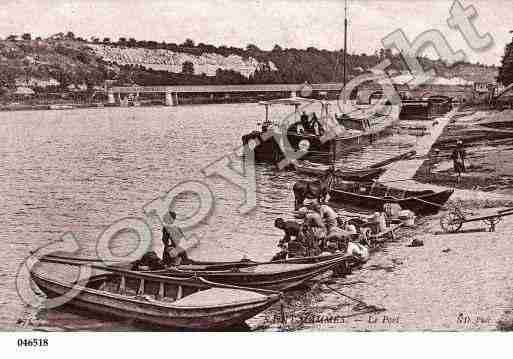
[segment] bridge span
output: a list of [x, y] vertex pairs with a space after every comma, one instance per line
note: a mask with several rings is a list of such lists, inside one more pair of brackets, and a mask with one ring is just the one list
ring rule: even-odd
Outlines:
[[326, 92], [341, 91], [343, 87], [343, 83], [335, 83], [313, 84], [304, 83], [302, 84], [266, 84], [244, 85], [183, 85], [161, 86], [115, 86], [108, 89], [108, 97], [109, 103], [115, 103], [116, 101], [121, 101], [122, 95], [134, 95], [137, 97], [143, 93], [159, 93], [164, 95], [166, 105], [171, 106], [178, 105], [178, 94], [211, 94], [222, 93], [226, 94], [235, 93], [262, 93], [285, 92], [290, 93], [290, 96], [310, 96], [312, 92]]
[[[183, 85], [161, 86], [114, 86], [107, 89], [108, 102], [112, 104], [120, 102], [128, 96], [138, 99], [140, 94], [163, 94], [165, 106], [175, 106], [179, 104], [179, 94], [197, 94], [210, 95], [213, 100], [215, 94], [250, 94], [281, 93], [292, 96], [310, 97], [315, 93], [321, 96], [339, 94], [344, 87], [343, 83], [323, 83], [315, 84], [304, 83], [300, 84], [262, 84], [240, 85]], [[411, 89], [405, 84], [393, 84], [397, 92], [406, 98], [422, 98], [434, 96], [444, 96], [460, 100], [468, 100], [473, 98], [475, 94], [472, 86], [466, 85], [436, 85], [428, 83]], [[356, 92], [350, 96], [362, 103], [370, 103], [372, 96], [379, 94], [383, 95], [381, 85], [373, 82], [365, 82], [357, 87]]]

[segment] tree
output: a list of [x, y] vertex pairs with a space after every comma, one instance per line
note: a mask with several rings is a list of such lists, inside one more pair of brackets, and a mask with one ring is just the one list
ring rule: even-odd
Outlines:
[[502, 83], [502, 84], [506, 86], [513, 83], [513, 39], [512, 42], [506, 45], [503, 57], [502, 56], [501, 66], [499, 69], [498, 81]]
[[186, 39], [184, 43], [181, 45], [184, 47], [193, 47], [195, 46], [195, 42], [191, 39], [187, 38], [189, 39]]
[[256, 45], [252, 44], [248, 44], [246, 47], [246, 50], [249, 52], [259, 52], [261, 51]]
[[6, 37], [8, 38], [5, 38], [9, 41], [16, 41], [18, 37], [17, 35], [12, 34]]
[[33, 38], [32, 37], [30, 33], [25, 33], [22, 35], [22, 39], [25, 41], [29, 41]]
[[75, 38], [75, 34], [73, 32], [69, 31], [68, 31], [65, 37], [66, 39], [70, 40], [74, 40]]
[[118, 43], [123, 45], [126, 44], [126, 40], [127, 41], [125, 37], [120, 37], [118, 41]]
[[103, 43], [106, 44], [110, 44], [111, 40], [109, 37], [105, 37], [103, 40]]
[[193, 63], [189, 61], [185, 61], [182, 65], [182, 74], [189, 75], [194, 75], [194, 65]]
[[137, 40], [134, 38], [129, 38], [128, 42], [128, 46], [131, 47], [135, 47], [137, 44]]
[[274, 46], [272, 50], [274, 52], [279, 52], [283, 51], [282, 47], [281, 47], [278, 44], [274, 45]]

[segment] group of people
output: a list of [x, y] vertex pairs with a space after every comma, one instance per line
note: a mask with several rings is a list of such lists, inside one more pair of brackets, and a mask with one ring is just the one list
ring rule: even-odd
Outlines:
[[[285, 233], [278, 245], [282, 250], [271, 259], [278, 260], [296, 257], [316, 256], [326, 252], [348, 252], [348, 247], [352, 245], [352, 254], [366, 256], [364, 248], [350, 241], [357, 239], [359, 235], [355, 226], [348, 221], [344, 221], [329, 205], [320, 203], [319, 199], [307, 199], [303, 202], [305, 206], [294, 212], [295, 216], [301, 221], [289, 220], [285, 221], [281, 218], [275, 219], [275, 227], [280, 229]], [[180, 240], [184, 238], [184, 234], [180, 228], [174, 224], [176, 217], [176, 212], [169, 211], [164, 218], [162, 233], [163, 252], [162, 259], [153, 251], [149, 251], [138, 260], [132, 264], [132, 270], [154, 270], [163, 269], [169, 266], [191, 263], [184, 249], [180, 247]]]
[[291, 127], [290, 130], [294, 131], [301, 135], [307, 133], [312, 133], [318, 136], [323, 135], [323, 128], [315, 112], [313, 112], [310, 117], [305, 111], [303, 111], [298, 122], [294, 123]]
[[274, 256], [273, 260], [277, 260], [295, 257], [315, 256], [325, 252], [347, 252], [351, 240], [356, 240], [359, 236], [355, 226], [348, 221], [344, 221], [329, 205], [320, 203], [318, 199], [307, 199], [304, 206], [295, 212], [295, 217], [303, 221], [298, 221], [290, 220], [286, 221], [281, 218], [275, 219], [275, 227], [282, 230], [284, 234], [278, 245], [282, 250]]

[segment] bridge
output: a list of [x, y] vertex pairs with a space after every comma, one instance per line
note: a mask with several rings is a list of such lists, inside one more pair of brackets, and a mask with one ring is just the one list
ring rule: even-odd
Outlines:
[[164, 94], [165, 102], [166, 106], [174, 106], [179, 104], [178, 94], [190, 94], [194, 93], [199, 94], [211, 94], [222, 93], [226, 94], [235, 93], [268, 93], [285, 92], [290, 93], [291, 98], [297, 95], [306, 96], [310, 96], [312, 92], [331, 92], [336, 91], [340, 92], [344, 86], [343, 83], [335, 83], [313, 84], [304, 83], [302, 84], [267, 84], [245, 85], [185, 85], [163, 86], [115, 86], [108, 89], [108, 95], [109, 103], [115, 103], [116, 99], [121, 102], [122, 95], [134, 95], [137, 97], [142, 93], [159, 93]]
[[[292, 97], [298, 95], [302, 97], [309, 97], [315, 92], [320, 95], [336, 92], [337, 94], [341, 92], [344, 86], [343, 83], [328, 83], [312, 84], [305, 83], [301, 84], [264, 84], [242, 85], [184, 85], [162, 86], [115, 86], [108, 89], [108, 102], [112, 104], [118, 102], [130, 95], [137, 99], [141, 93], [163, 94], [165, 106], [175, 106], [179, 104], [179, 99], [178, 94], [208, 94], [213, 98], [214, 94], [220, 94], [245, 93], [249, 94], [276, 93], [287, 93]], [[474, 97], [472, 86], [444, 85], [426, 85], [420, 86], [414, 89], [409, 89], [407, 85], [396, 84], [395, 87], [398, 93], [410, 97], [420, 97], [443, 96], [460, 99], [463, 98], [468, 99]], [[370, 82], [366, 82], [358, 87], [356, 96], [359, 103], [370, 103], [372, 97], [378, 95], [382, 95], [382, 90], [379, 84]]]

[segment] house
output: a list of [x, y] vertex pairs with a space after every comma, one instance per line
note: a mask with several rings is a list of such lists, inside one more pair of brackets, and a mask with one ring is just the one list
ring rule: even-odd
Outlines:
[[15, 97], [20, 98], [24, 98], [31, 97], [36, 94], [35, 93], [33, 90], [27, 87], [18, 87], [14, 93], [13, 94]]

